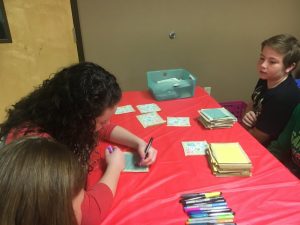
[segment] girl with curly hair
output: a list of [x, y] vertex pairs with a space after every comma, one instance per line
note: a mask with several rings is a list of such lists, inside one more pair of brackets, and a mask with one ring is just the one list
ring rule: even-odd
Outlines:
[[7, 119], [0, 126], [0, 138], [5, 140], [6, 144], [17, 138], [24, 136], [37, 136], [50, 137], [54, 139], [58, 142], [66, 145], [77, 157], [80, 162], [87, 170], [87, 182], [85, 196], [82, 206], [82, 224], [98, 224], [105, 216], [112, 203], [113, 196], [115, 192], [120, 173], [124, 166], [124, 157], [121, 150], [115, 146], [112, 153], [105, 152], [107, 165], [105, 172], [101, 171], [101, 155], [96, 147], [102, 139], [127, 146], [136, 149], [141, 158], [140, 165], [150, 165], [156, 160], [157, 150], [151, 147], [146, 158], [144, 151], [146, 142], [129, 131], [121, 127], [109, 122], [110, 118], [114, 113], [121, 98], [122, 92], [116, 80], [115, 76], [96, 64], [88, 62], [83, 62], [65, 68], [57, 73], [51, 78], [44, 81], [42, 85], [26, 96], [10, 108], [7, 112]]

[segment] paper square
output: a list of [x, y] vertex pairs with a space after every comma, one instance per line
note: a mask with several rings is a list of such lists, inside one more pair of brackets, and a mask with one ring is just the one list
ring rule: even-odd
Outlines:
[[141, 113], [145, 113], [154, 112], [161, 111], [160, 107], [154, 103], [152, 103], [148, 104], [138, 105], [136, 106]]
[[182, 127], [191, 126], [190, 123], [190, 118], [188, 117], [167, 117], [167, 126], [175, 126]]
[[205, 155], [206, 153], [206, 149], [210, 148], [209, 147], [208, 143], [205, 141], [183, 141], [182, 144], [184, 150], [185, 156], [196, 155]]
[[144, 128], [151, 126], [157, 125], [167, 122], [161, 118], [156, 112], [151, 112], [153, 113], [149, 113], [138, 115], [137, 118], [140, 122]]
[[138, 166], [138, 162], [140, 161], [140, 156], [139, 158], [138, 154], [130, 152], [124, 152], [125, 160], [125, 167], [123, 171], [126, 172], [149, 172], [149, 167], [145, 166]]
[[126, 113], [135, 112], [134, 107], [133, 109], [132, 105], [123, 105], [125, 106], [121, 106], [117, 107], [115, 114], [122, 114]]

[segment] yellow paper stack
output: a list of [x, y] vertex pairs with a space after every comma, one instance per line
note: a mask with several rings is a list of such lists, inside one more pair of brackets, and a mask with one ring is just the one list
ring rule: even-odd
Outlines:
[[219, 177], [238, 176], [251, 176], [252, 165], [251, 161], [245, 152], [242, 148], [239, 143], [210, 143], [210, 147], [207, 151], [209, 161], [213, 174]]

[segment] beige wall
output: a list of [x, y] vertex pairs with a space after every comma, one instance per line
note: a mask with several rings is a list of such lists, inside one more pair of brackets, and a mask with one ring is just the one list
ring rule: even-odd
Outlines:
[[23, 1], [25, 0], [4, 0], [4, 3], [12, 37], [13, 43], [0, 44], [0, 121], [2, 121], [5, 114], [4, 110], [23, 96], [33, 89], [33, 87], [38, 85], [51, 74], [55, 72], [60, 68], [73, 63], [78, 62], [77, 51], [73, 36], [73, 24], [70, 4], [70, 0], [53, 0], [49, 1], [37, 0]]
[[[262, 40], [277, 33], [291, 33], [300, 38], [299, 15], [300, 1], [296, 0], [254, 0], [250, 1], [242, 0], [155, 0], [151, 1], [129, 0], [125, 1], [83, 0], [78, 0], [80, 18], [86, 59], [100, 64], [117, 75], [120, 83], [124, 90], [141, 90], [146, 89], [145, 72], [151, 70], [174, 68], [184, 67], [196, 76], [199, 86], [212, 86], [212, 95], [218, 100], [248, 99], [255, 83], [257, 78], [255, 65], [259, 52], [259, 45]], [[73, 26], [69, 0], [54, 0], [50, 1], [34, 0], [29, 1], [17, 0], [4, 0], [13, 43], [5, 44], [0, 44], [0, 122], [5, 116], [4, 110], [39, 84], [52, 73], [64, 66], [78, 61], [76, 47], [72, 32]], [[173, 40], [168, 39], [168, 35], [171, 31], [176, 31], [177, 37]]]
[[[256, 66], [262, 40], [279, 33], [292, 33], [300, 39], [300, 28], [299, 24], [300, 18], [300, 0], [156, 0], [146, 1], [136, 0], [116, 1], [92, 0], [78, 0], [79, 12], [86, 60], [95, 61], [117, 75], [120, 85], [126, 90], [139, 90], [146, 89], [146, 71], [164, 69], [184, 67], [197, 77], [199, 86], [212, 86], [212, 94], [218, 101], [242, 99], [248, 100], [255, 84], [257, 79]], [[170, 40], [167, 35], [174, 30], [177, 35], [176, 39]]]

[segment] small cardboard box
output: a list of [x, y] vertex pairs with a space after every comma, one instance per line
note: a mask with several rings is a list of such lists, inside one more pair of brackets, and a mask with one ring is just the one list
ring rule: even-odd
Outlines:
[[185, 69], [169, 69], [171, 70], [149, 71], [147, 73], [147, 81], [148, 87], [151, 92], [156, 100], [164, 100], [182, 98], [186, 98], [194, 96], [194, 92], [196, 83], [196, 78]]

